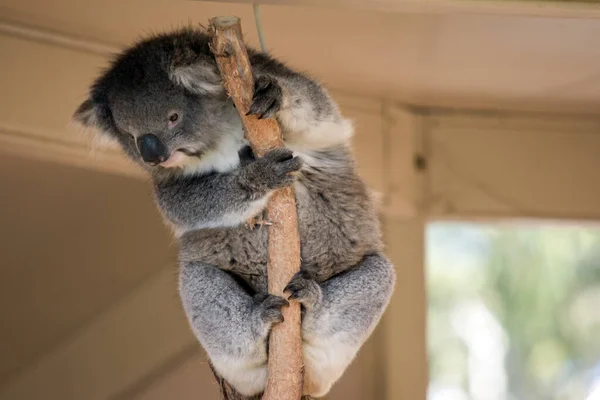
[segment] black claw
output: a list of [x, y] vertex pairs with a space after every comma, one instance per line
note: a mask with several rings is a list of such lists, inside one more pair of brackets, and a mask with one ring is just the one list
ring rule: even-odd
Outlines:
[[251, 114], [256, 114], [258, 112], [256, 103], [252, 103], [250, 107], [248, 113], [247, 111], [246, 116], [253, 115]]
[[301, 270], [298, 274], [303, 278], [309, 280], [313, 280], [315, 279], [315, 275], [309, 271], [305, 270]]
[[282, 307], [289, 307], [290, 303], [286, 299], [282, 299], [283, 301]]
[[288, 298], [288, 299], [297, 300], [300, 296], [299, 292], [295, 292], [291, 294]]
[[300, 286], [295, 282], [291, 282], [284, 288], [284, 292], [292, 292], [296, 291], [300, 289], [298, 286]]
[[260, 304], [264, 302], [268, 296], [268, 294], [260, 293], [258, 293], [253, 296], [254, 303]]
[[262, 117], [266, 118], [270, 118], [273, 117], [276, 112], [277, 111], [273, 108], [272, 108], [263, 113]]
[[273, 161], [282, 162], [294, 158], [293, 153], [293, 152], [286, 148], [280, 148], [271, 151], [264, 156], [267, 158], [273, 159]]
[[267, 76], [260, 76], [255, 82], [255, 97], [257, 92], [262, 90], [266, 88], [271, 85], [271, 79]]
[[273, 308], [278, 309], [282, 307], [286, 307], [289, 306], [289, 302], [285, 299], [284, 298], [276, 297], [277, 298], [273, 298], [268, 306], [269, 308]]

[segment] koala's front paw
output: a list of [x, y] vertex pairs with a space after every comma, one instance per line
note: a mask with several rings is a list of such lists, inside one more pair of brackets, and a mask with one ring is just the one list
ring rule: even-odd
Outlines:
[[290, 294], [288, 298], [297, 300], [308, 310], [309, 310], [322, 301], [322, 290], [320, 286], [316, 281], [313, 275], [307, 271], [301, 270], [293, 276], [289, 284], [284, 289], [284, 293], [288, 292]]
[[276, 79], [268, 75], [262, 75], [256, 78], [252, 105], [246, 115], [256, 115], [260, 119], [273, 117], [281, 108], [283, 97], [282, 89]]
[[261, 321], [269, 327], [274, 324], [283, 322], [284, 318], [280, 308], [289, 306], [289, 302], [285, 299], [281, 297], [269, 294], [258, 294], [253, 297], [254, 301], [257, 305], [257, 312]]
[[290, 185], [296, 180], [292, 173], [301, 169], [303, 163], [301, 159], [293, 156], [293, 152], [285, 148], [280, 148], [271, 151], [263, 157], [248, 165], [245, 169], [243, 175], [245, 185], [260, 192], [276, 189]]

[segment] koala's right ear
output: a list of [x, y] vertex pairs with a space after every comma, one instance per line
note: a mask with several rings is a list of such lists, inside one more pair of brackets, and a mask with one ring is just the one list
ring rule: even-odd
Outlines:
[[72, 122], [84, 128], [86, 132], [90, 134], [95, 145], [99, 147], [113, 147], [117, 142], [114, 136], [106, 130], [106, 127], [101, 118], [101, 111], [99, 106], [95, 104], [92, 100], [88, 98], [77, 108], [72, 117]]

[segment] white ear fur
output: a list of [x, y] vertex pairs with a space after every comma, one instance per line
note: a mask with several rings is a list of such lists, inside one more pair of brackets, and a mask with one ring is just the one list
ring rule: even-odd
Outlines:
[[97, 108], [90, 99], [87, 99], [77, 108], [73, 115], [72, 120], [85, 127], [98, 127], [99, 125], [97, 117]]
[[169, 75], [171, 80], [176, 83], [195, 93], [202, 94], [218, 94], [224, 91], [222, 86], [220, 77], [209, 65], [198, 63], [195, 64], [173, 67]]
[[107, 148], [116, 148], [118, 144], [117, 140], [108, 132], [103, 130], [98, 119], [97, 106], [94, 105], [90, 99], [88, 99], [81, 104], [77, 109], [68, 125], [70, 127], [76, 125], [79, 127], [79, 131], [83, 133], [85, 137], [90, 139], [93, 146], [100, 149]]

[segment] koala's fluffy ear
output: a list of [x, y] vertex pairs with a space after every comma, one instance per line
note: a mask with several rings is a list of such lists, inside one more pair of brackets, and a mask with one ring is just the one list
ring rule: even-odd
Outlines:
[[73, 115], [72, 119], [79, 124], [87, 128], [100, 128], [98, 119], [98, 115], [97, 110], [93, 103], [90, 99], [87, 99], [79, 106]]
[[103, 148], [106, 147], [112, 147], [116, 145], [116, 140], [113, 135], [106, 131], [104, 126], [101, 121], [98, 106], [93, 103], [91, 99], [87, 99], [77, 108], [72, 117], [72, 121], [85, 129], [88, 134], [90, 134], [92, 140], [95, 146]]
[[209, 57], [195, 53], [189, 50], [182, 50], [173, 57], [169, 74], [171, 80], [175, 83], [184, 87], [191, 92], [198, 94], [219, 94], [224, 92], [219, 73], [216, 64]]

